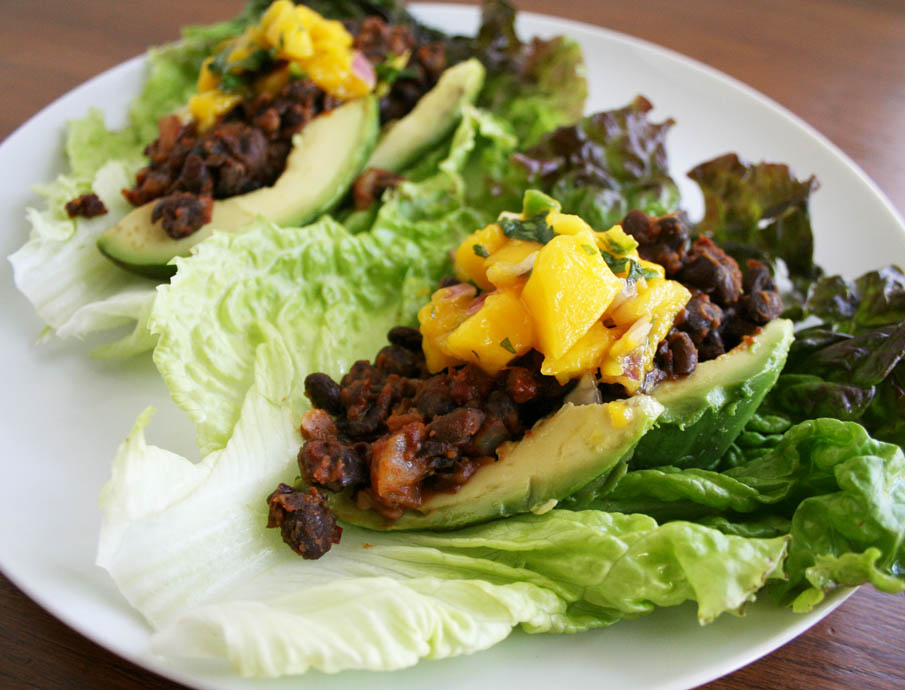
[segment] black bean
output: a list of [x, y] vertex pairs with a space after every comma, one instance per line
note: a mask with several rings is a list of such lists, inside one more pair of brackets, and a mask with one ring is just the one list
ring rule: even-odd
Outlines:
[[312, 373], [307, 376], [304, 383], [305, 394], [315, 407], [325, 410], [337, 416], [344, 410], [340, 400], [341, 389], [339, 385], [324, 373]]
[[388, 332], [388, 340], [391, 344], [399, 346], [415, 352], [421, 352], [422, 346], [422, 336], [419, 330], [411, 327], [403, 326], [396, 326]]

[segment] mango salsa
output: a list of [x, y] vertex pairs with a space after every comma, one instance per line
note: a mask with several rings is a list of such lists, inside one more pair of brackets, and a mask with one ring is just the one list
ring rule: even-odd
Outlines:
[[560, 358], [545, 357], [541, 367], [542, 374], [555, 376], [560, 383], [564, 383], [598, 367], [611, 346], [621, 336], [624, 329], [608, 328], [600, 321], [596, 321], [587, 333]]
[[224, 78], [234, 79], [244, 74], [257, 73], [263, 64], [281, 73], [276, 78], [258, 80], [254, 85], [255, 93], [270, 92], [287, 82], [290, 72], [305, 75], [326, 92], [343, 101], [367, 95], [375, 88], [374, 80], [362, 76], [361, 71], [353, 68], [356, 58], [353, 38], [340, 21], [327, 19], [304, 5], [295, 5], [289, 0], [275, 0], [264, 13], [258, 25], [250, 27], [234, 40], [222, 46], [218, 55], [205, 61], [200, 71], [197, 83], [198, 94], [190, 99], [188, 111], [202, 130], [210, 126], [218, 116], [241, 99], [233, 82], [228, 87]]
[[476, 297], [476, 291], [472, 286], [463, 284], [447, 288], [442, 288], [434, 292], [429, 303], [419, 310], [418, 319], [423, 338], [423, 348], [428, 369], [433, 373], [460, 362], [446, 350], [446, 341], [450, 333], [463, 321], [468, 317], [467, 311]]
[[505, 213], [495, 222], [470, 234], [454, 252], [454, 272], [462, 284], [436, 291], [429, 304], [419, 312], [424, 351], [431, 371], [465, 363], [474, 364], [495, 375], [522, 354], [536, 348], [544, 357], [540, 371], [564, 383], [591, 373], [601, 382], [621, 384], [630, 395], [639, 390], [653, 365], [657, 348], [692, 295], [680, 283], [666, 279], [664, 267], [640, 258], [637, 241], [617, 225], [605, 231], [597, 231], [578, 216], [561, 213], [559, 202], [531, 189], [526, 193], [522, 214]]

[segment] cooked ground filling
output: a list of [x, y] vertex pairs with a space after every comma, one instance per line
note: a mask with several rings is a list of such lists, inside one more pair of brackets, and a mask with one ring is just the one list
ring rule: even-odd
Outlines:
[[210, 221], [213, 201], [247, 193], [274, 183], [284, 170], [292, 145], [292, 136], [318, 115], [334, 108], [340, 104], [309, 79], [299, 79], [286, 85], [274, 96], [265, 93], [239, 103], [206, 131], [200, 133], [195, 120], [185, 124], [174, 114], [161, 119], [159, 126], [159, 137], [144, 150], [151, 162], [137, 174], [135, 187], [122, 192], [131, 204], [138, 206], [156, 200], [151, 220], [161, 222], [166, 232], [175, 239], [188, 236]]
[[107, 209], [102, 200], [95, 193], [87, 193], [77, 197], [66, 203], [65, 208], [67, 214], [69, 218], [74, 218], [80, 216], [90, 219], [108, 213]]
[[[189, 236], [211, 220], [214, 200], [227, 198], [273, 185], [283, 172], [292, 146], [292, 137], [316, 116], [338, 106], [340, 101], [326, 93], [310, 79], [300, 78], [287, 84], [275, 94], [265, 92], [245, 98], [223, 115], [208, 129], [201, 132], [195, 120], [185, 123], [175, 114], [160, 119], [158, 138], [144, 150], [150, 162], [137, 173], [135, 186], [122, 192], [135, 207], [157, 200], [152, 212], [152, 222], [160, 222], [167, 234], [175, 239]], [[435, 85], [447, 62], [443, 45], [438, 42], [417, 42], [409, 26], [389, 26], [379, 17], [348, 23], [355, 37], [354, 47], [367, 57], [386, 86], [380, 101], [381, 123], [398, 118], [408, 113], [422, 96]], [[361, 208], [367, 207], [383, 190], [398, 183], [399, 177], [378, 170], [366, 171], [355, 187], [355, 202]], [[269, 63], [262, 71], [245, 77], [250, 83], [285, 68], [285, 60]], [[81, 197], [66, 204], [69, 215], [86, 215], [95, 207], [86, 205]], [[398, 61], [399, 56], [408, 56], [408, 60]]]
[[[500, 443], [519, 440], [536, 422], [580, 395], [585, 402], [588, 394], [575, 380], [564, 386], [539, 372], [544, 356], [535, 350], [515, 360], [495, 377], [470, 363], [431, 375], [427, 370], [418, 329], [397, 326], [388, 333], [389, 345], [382, 349], [373, 363], [359, 360], [338, 384], [323, 372], [309, 375], [305, 382], [306, 393], [315, 408], [304, 415], [300, 430], [305, 440], [297, 458], [301, 477], [310, 490], [351, 491], [359, 508], [374, 510], [389, 519], [397, 519], [407, 509], [418, 509], [433, 493], [457, 491], [482, 465], [494, 461]], [[637, 239], [641, 257], [665, 265], [668, 277], [682, 282], [694, 295], [656, 351], [655, 367], [647, 376], [641, 391], [648, 392], [663, 379], [675, 379], [692, 373], [699, 362], [716, 358], [781, 314], [782, 303], [768, 269], [761, 262], [749, 261], [745, 275], [732, 258], [706, 238], [690, 242], [688, 230], [677, 216], [653, 218], [634, 210], [623, 221], [623, 229]], [[304, 518], [284, 519], [289, 493], [282, 488], [269, 498], [272, 516], [278, 510], [284, 541], [307, 559], [318, 549], [307, 549], [308, 542], [327, 543], [328, 522]], [[612, 384], [598, 384], [593, 400], [604, 401], [627, 397], [625, 390]], [[298, 528], [301, 523], [314, 525], [310, 533]], [[308, 510], [307, 503], [299, 503], [299, 510]], [[446, 286], [458, 282], [448, 278]]]

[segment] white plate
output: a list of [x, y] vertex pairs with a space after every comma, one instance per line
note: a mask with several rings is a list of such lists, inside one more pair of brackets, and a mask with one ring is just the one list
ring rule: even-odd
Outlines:
[[[239, 679], [221, 664], [169, 664], [149, 653], [147, 627], [93, 562], [100, 515], [95, 502], [116, 446], [146, 404], [160, 409], [150, 430], [151, 442], [193, 457], [192, 429], [184, 415], [172, 404], [148, 357], [125, 362], [95, 362], [86, 357], [91, 343], [34, 344], [43, 326], [13, 286], [10, 267], [4, 262], [2, 285], [4, 324], [0, 342], [5, 378], [0, 398], [0, 472], [0, 564], [8, 577], [49, 611], [96, 642], [153, 671], [196, 688], [368, 688], [516, 687], [529, 690], [568, 680], [570, 686], [659, 689], [691, 687], [727, 673], [767, 653], [804, 631], [843, 601], [838, 594], [811, 615], [800, 616], [764, 603], [752, 606], [744, 620], [726, 616], [707, 628], [699, 628], [688, 605], [599, 631], [570, 636], [531, 636], [517, 633], [493, 649], [469, 657], [421, 664], [410, 670], [388, 674], [347, 673], [332, 677], [312, 673], [302, 678], [263, 682]], [[674, 117], [678, 122], [668, 138], [673, 171], [691, 211], [701, 211], [699, 193], [683, 174], [698, 162], [730, 150], [750, 160], [788, 161], [800, 177], [816, 173], [822, 185], [812, 202], [818, 261], [828, 269], [854, 275], [905, 255], [905, 225], [873, 183], [842, 153], [804, 123], [758, 93], [699, 63], [646, 43], [581, 23], [525, 14], [519, 23], [522, 35], [567, 33], [583, 44], [592, 88], [588, 111], [621, 106], [641, 92], [655, 104], [654, 118]], [[0, 207], [4, 257], [25, 240], [24, 206], [36, 203], [29, 186], [50, 179], [61, 169], [61, 134], [65, 120], [84, 115], [91, 106], [101, 106], [114, 124], [123, 120], [126, 104], [137, 91], [143, 69], [140, 58], [116, 67], [70, 92], [25, 124], [0, 147]], [[478, 22], [474, 9], [428, 4], [418, 14], [449, 31], [473, 32]], [[858, 228], [858, 242], [851, 242], [852, 228]]]

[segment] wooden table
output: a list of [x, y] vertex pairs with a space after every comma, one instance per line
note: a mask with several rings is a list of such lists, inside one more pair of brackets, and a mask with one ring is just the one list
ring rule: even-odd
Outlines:
[[[595, 23], [658, 43], [713, 65], [770, 96], [815, 126], [847, 153], [878, 183], [900, 213], [905, 214], [905, 11], [902, 0], [686, 0], [682, 3], [642, 0], [623, 3], [588, 0], [555, 3], [550, 0], [520, 0], [521, 8]], [[58, 96], [93, 75], [141, 52], [141, 47], [174, 39], [180, 26], [227, 17], [241, 7], [243, 0], [157, 0], [153, 3], [115, 2], [108, 0], [3, 0], [0, 63], [0, 139]], [[710, 690], [746, 688], [866, 689], [905, 688], [905, 597], [884, 595], [864, 587], [835, 612], [805, 634], [765, 658], [706, 686]], [[112, 655], [56, 621], [0, 576], [0, 687], [6, 689], [97, 688], [131, 690], [173, 690], [179, 687]]]

